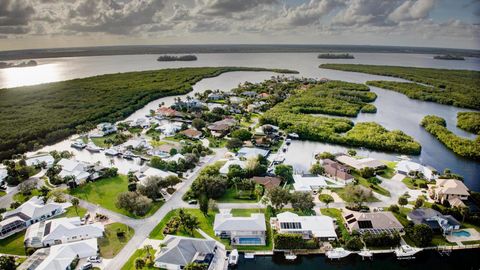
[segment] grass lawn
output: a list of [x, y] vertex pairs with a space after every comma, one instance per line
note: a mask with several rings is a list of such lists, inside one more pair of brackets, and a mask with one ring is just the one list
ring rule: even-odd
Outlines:
[[350, 238], [350, 234], [346, 228], [344, 224], [344, 222], [341, 211], [340, 209], [332, 208], [321, 208], [321, 213], [324, 215], [329, 216], [337, 220], [337, 224], [340, 231], [341, 231], [341, 235], [342, 239], [346, 241], [347, 240]]
[[428, 182], [427, 180], [421, 179], [414, 179], [407, 177], [406, 177], [401, 181], [410, 189], [420, 189], [420, 184], [427, 184]]
[[352, 174], [359, 184], [374, 191], [375, 192], [380, 194], [386, 196], [390, 197], [390, 192], [384, 188], [377, 184], [373, 184], [371, 183], [366, 179], [362, 177], [358, 174], [356, 173], [352, 173]]
[[456, 243], [452, 243], [447, 241], [444, 236], [443, 236], [439, 234], [434, 234], [432, 240], [431, 245], [434, 246], [456, 246]]
[[229, 188], [222, 197], [220, 197], [217, 201], [220, 203], [253, 203], [258, 202], [258, 198], [255, 197], [255, 199], [250, 199], [236, 198], [236, 193], [237, 195], [235, 188]]
[[[214, 220], [215, 212], [210, 212], [208, 216], [204, 216], [202, 212], [198, 209], [184, 209], [185, 212], [191, 214], [197, 218], [200, 224], [199, 228], [213, 238], [221, 240], [215, 236], [213, 229], [213, 224]], [[173, 210], [168, 213], [152, 231], [149, 236], [149, 238], [158, 239], [162, 239], [166, 236], [163, 233], [165, 226], [172, 217], [177, 215], [179, 210]], [[185, 236], [192, 237], [192, 236], [181, 228], [173, 235]], [[204, 238], [195, 230], [193, 237], [198, 238]]]
[[40, 195], [40, 193], [38, 189], [33, 189], [35, 190], [32, 190], [31, 194], [27, 195], [21, 194], [23, 193], [18, 193], [13, 196], [14, 201], [16, 201], [22, 203], [26, 202], [27, 201], [34, 196], [36, 196]]
[[167, 142], [163, 141], [151, 140], [150, 143], [152, 147], [158, 147], [162, 145], [167, 144]]
[[0, 253], [4, 254], [21, 255], [25, 255], [24, 243], [25, 230], [0, 240]]
[[[148, 252], [144, 249], [139, 249], [134, 252], [134, 253], [124, 265], [121, 269], [122, 270], [139, 270], [139, 269], [135, 267], [135, 260], [138, 258], [142, 258], [146, 259], [145, 257], [147, 253]], [[153, 263], [151, 265], [147, 265], [144, 267], [140, 269], [144, 270], [148, 270], [159, 269], [154, 267], [153, 268]], [[156, 251], [153, 248], [152, 250], [151, 248], [150, 253], [153, 259]]]
[[478, 231], [479, 233], [480, 231], [480, 226], [475, 225], [467, 222], [463, 222], [462, 224], [462, 228], [472, 228]]
[[[73, 206], [66, 209], [68, 210], [64, 213], [58, 216], [58, 218], [63, 217], [77, 217], [83, 218], [87, 211], [88, 210], [79, 206], [77, 208], [77, 212]], [[78, 215], [77, 213], [78, 211]]]
[[91, 138], [92, 142], [99, 147], [106, 148], [110, 147], [110, 144], [106, 144], [105, 141], [105, 140], [109, 139], [113, 139], [117, 134], [118, 133], [114, 133], [103, 137], [97, 138]]
[[318, 196], [319, 200], [323, 202], [323, 200], [330, 198], [332, 201], [333, 203], [333, 197], [331, 195], [327, 194], [319, 194]]
[[[346, 195], [345, 190], [344, 188], [332, 188], [331, 190], [336, 193], [340, 198], [346, 202], [353, 202], [351, 198]], [[379, 202], [379, 200], [373, 196], [366, 200], [366, 202]]]
[[173, 136], [169, 136], [171, 137], [164, 137], [163, 140], [171, 141], [176, 142], [180, 142], [181, 140], [185, 140], [183, 139], [176, 138]]
[[150, 211], [146, 215], [141, 217], [128, 212], [126, 210], [117, 208], [115, 204], [116, 200], [118, 194], [128, 191], [128, 178], [124, 175], [118, 175], [118, 176], [111, 178], [100, 179], [94, 182], [90, 182], [69, 191], [71, 195], [101, 206], [105, 208], [133, 218], [144, 218], [150, 216], [158, 210], [163, 203], [164, 202], [153, 202]]
[[221, 148], [226, 146], [226, 144], [227, 140], [223, 138], [207, 137], [207, 139], [209, 142], [209, 147], [216, 148]]
[[6, 193], [5, 191], [4, 191], [0, 191], [0, 197], [1, 197], [7, 194]]
[[398, 162], [392, 161], [383, 161], [387, 166], [387, 168], [382, 171], [377, 175], [379, 175], [385, 178], [390, 179], [395, 175], [395, 167], [397, 163]]
[[403, 207], [399, 207], [400, 210], [399, 213], [392, 212], [393, 214], [404, 227], [406, 227], [409, 223], [408, 219], [407, 218], [407, 214], [413, 210], [408, 208]]
[[463, 241], [462, 244], [467, 245], [469, 245], [480, 244], [480, 240], [475, 240], [473, 241]]
[[[105, 226], [105, 236], [98, 239], [98, 243], [100, 250], [100, 255], [105, 258], [112, 258], [121, 251], [121, 250], [132, 237], [135, 233], [133, 229], [124, 224], [120, 223], [112, 223]], [[122, 237], [117, 236], [117, 231], [125, 231], [125, 235]]]

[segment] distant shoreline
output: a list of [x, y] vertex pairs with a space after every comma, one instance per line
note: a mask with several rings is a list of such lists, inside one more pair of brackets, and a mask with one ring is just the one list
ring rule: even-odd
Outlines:
[[14, 68], [29, 67], [37, 66], [37, 62], [34, 60], [31, 60], [27, 61], [23, 61], [18, 63], [0, 62], [0, 69]]
[[5, 61], [25, 59], [53, 58], [64, 57], [103, 56], [117, 55], [168, 54], [187, 54], [210, 53], [341, 53], [347, 51], [353, 53], [391, 53], [424, 54], [443, 55], [450, 54], [459, 55], [465, 57], [480, 57], [480, 50], [464, 49], [437, 48], [415, 47], [385, 46], [347, 45], [150, 45], [146, 46], [114, 46], [92, 47], [65, 48], [45, 49], [37, 49], [6, 51], [0, 51], [0, 61]]

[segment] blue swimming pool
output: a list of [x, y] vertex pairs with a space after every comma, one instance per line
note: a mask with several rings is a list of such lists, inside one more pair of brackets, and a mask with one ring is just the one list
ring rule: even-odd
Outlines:
[[260, 238], [239, 238], [238, 240], [240, 245], [258, 245], [262, 244], [262, 242]]
[[456, 231], [452, 232], [452, 235], [458, 237], [470, 237], [471, 235], [468, 231], [462, 230], [458, 231]]

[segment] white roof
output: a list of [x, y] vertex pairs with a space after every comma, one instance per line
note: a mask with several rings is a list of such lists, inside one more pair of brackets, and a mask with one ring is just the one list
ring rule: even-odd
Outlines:
[[265, 157], [268, 156], [269, 152], [269, 150], [267, 150], [259, 148], [253, 148], [243, 147], [237, 152], [237, 156], [248, 158], [252, 157], [256, 157], [259, 155], [261, 155]]
[[235, 159], [230, 159], [232, 160], [228, 160], [220, 169], [219, 172], [222, 174], [227, 174], [229, 171], [229, 167], [232, 165], [238, 165], [243, 169], [245, 169], [246, 165], [246, 162]]
[[81, 225], [80, 217], [75, 217], [67, 218], [65, 217], [42, 222], [36, 223], [27, 228], [27, 231], [25, 237], [25, 241], [31, 240], [34, 238], [41, 238], [37, 240], [44, 241], [53, 240], [57, 239], [61, 240], [65, 238], [71, 238], [75, 236], [79, 237], [83, 235], [84, 239], [87, 234], [89, 238], [95, 238], [102, 237], [104, 230], [104, 226], [100, 223]]
[[21, 213], [26, 216], [32, 219], [40, 218], [42, 216], [51, 215], [51, 213], [55, 211], [60, 209], [61, 211], [65, 208], [72, 205], [70, 204], [64, 204], [52, 202], [50, 203], [44, 204], [42, 199], [35, 196], [31, 198], [31, 199], [24, 203], [16, 209], [6, 212], [2, 216], [5, 218], [14, 214]]
[[342, 163], [354, 168], [358, 170], [368, 167], [375, 168], [381, 167], [387, 165], [382, 162], [373, 158], [366, 158], [358, 159], [345, 155], [341, 155], [336, 157], [336, 160]]
[[164, 160], [169, 161], [174, 161], [178, 163], [179, 160], [181, 159], [185, 159], [185, 156], [179, 153], [178, 153], [173, 156], [166, 159]]
[[165, 171], [151, 167], [147, 166], [144, 166], [140, 171], [141, 176], [139, 178], [140, 183], [143, 184], [144, 180], [151, 176], [156, 176], [164, 178], [170, 176], [178, 176], [176, 173]]
[[234, 217], [229, 213], [220, 213], [215, 215], [214, 227], [214, 231], [266, 231], [265, 217], [264, 214], [253, 214], [249, 217]]
[[327, 186], [326, 179], [328, 179], [323, 176], [311, 175], [293, 175], [294, 180], [295, 182], [293, 185], [295, 190], [298, 191], [310, 192], [310, 191], [318, 189], [319, 187], [323, 187]]
[[295, 229], [291, 228], [287, 229], [278, 228], [282, 231], [288, 232], [301, 231], [311, 231], [314, 237], [331, 238], [336, 238], [337, 236], [335, 230], [334, 221], [331, 217], [327, 216], [298, 216], [297, 214], [290, 212], [284, 212], [277, 215], [277, 219], [280, 227], [280, 223], [297, 222], [301, 224], [301, 228]]
[[6, 169], [2, 168], [0, 168], [0, 182], [9, 175], [8, 174], [8, 173]]
[[434, 179], [434, 175], [433, 171], [429, 168], [418, 163], [406, 160], [401, 160], [403, 161], [398, 162], [396, 166], [396, 170], [399, 171], [405, 172], [407, 173], [415, 171], [422, 173], [425, 177], [425, 178], [430, 179], [428, 180]]
[[61, 245], [57, 245], [50, 247], [50, 252], [47, 258], [36, 267], [35, 270], [62, 270], [66, 269], [77, 255], [81, 258], [84, 258], [97, 255], [98, 248], [97, 247], [97, 238], [92, 238], [94, 239], [90, 239]]
[[75, 171], [84, 171], [86, 166], [86, 164], [85, 163], [74, 160], [73, 160], [62, 158], [57, 164], [62, 167], [63, 170], [72, 172]]
[[50, 154], [42, 154], [44, 155], [40, 155], [29, 157], [31, 158], [26, 159], [26, 164], [29, 166], [31, 166], [43, 163], [44, 162], [48, 165], [49, 165], [53, 164], [55, 160], [54, 159]]

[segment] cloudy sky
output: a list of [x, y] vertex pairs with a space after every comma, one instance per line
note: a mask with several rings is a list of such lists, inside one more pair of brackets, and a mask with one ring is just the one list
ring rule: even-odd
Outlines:
[[480, 49], [480, 0], [0, 0], [0, 50], [36, 48], [144, 44], [266, 44], [278, 43], [285, 44], [357, 44], [382, 45], [425, 46]]

